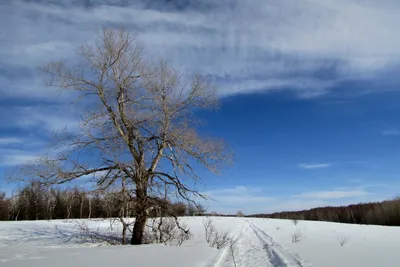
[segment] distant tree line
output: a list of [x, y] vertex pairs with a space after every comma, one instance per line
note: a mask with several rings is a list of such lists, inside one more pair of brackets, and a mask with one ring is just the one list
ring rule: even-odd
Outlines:
[[[121, 210], [121, 203], [119, 203], [119, 199], [113, 192], [89, 193], [81, 188], [76, 187], [72, 188], [48, 188], [43, 186], [37, 182], [31, 182], [8, 197], [4, 192], [0, 192], [0, 221], [15, 220], [40, 220], [63, 219], [94, 218], [104, 218], [119, 217]], [[165, 199], [165, 205], [171, 214], [178, 216], [203, 216], [206, 210], [200, 205], [189, 204], [182, 202], [173, 202]], [[123, 217], [135, 217], [135, 200], [127, 201], [125, 207], [123, 207]], [[148, 211], [149, 217], [153, 217], [160, 216], [156, 209]]]
[[367, 203], [361, 203], [347, 206], [333, 207], [332, 206], [316, 208], [308, 210], [285, 212], [281, 212], [270, 214], [257, 214], [249, 216], [250, 217], [275, 218], [282, 219], [324, 221], [344, 223], [359, 224], [384, 225], [387, 226], [400, 226], [400, 198], [394, 198], [396, 199], [379, 202]]

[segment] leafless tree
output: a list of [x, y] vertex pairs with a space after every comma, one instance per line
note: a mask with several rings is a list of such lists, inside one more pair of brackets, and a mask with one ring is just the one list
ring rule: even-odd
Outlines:
[[92, 210], [92, 198], [89, 194], [88, 199], [88, 203], [89, 209], [88, 218], [90, 219], [91, 218]]
[[13, 194], [10, 200], [10, 204], [9, 209], [11, 218], [10, 216], [11, 221], [12, 220], [18, 221], [19, 216], [20, 212], [20, 200], [18, 195], [15, 195]]
[[81, 192], [80, 195], [80, 217], [82, 220], [83, 216], [83, 210], [86, 197], [86, 193], [85, 192]]
[[28, 218], [30, 204], [29, 201], [26, 191], [24, 191], [20, 194], [18, 202], [21, 206], [22, 209], [23, 207], [23, 211], [25, 215], [25, 219], [24, 217], [23, 219], [27, 220]]
[[[153, 206], [164, 207], [164, 198], [159, 195], [167, 188], [170, 195], [192, 203], [197, 199], [206, 197], [199, 192], [195, 186], [198, 179], [193, 163], [217, 174], [223, 165], [229, 161], [231, 157], [222, 141], [200, 137], [196, 131], [196, 127], [203, 122], [194, 114], [199, 109], [216, 107], [217, 100], [214, 89], [206, 79], [199, 76], [188, 77], [175, 70], [162, 61], [155, 63], [143, 59], [141, 49], [130, 33], [124, 30], [103, 29], [99, 31], [97, 43], [93, 45], [82, 45], [79, 50], [82, 61], [74, 67], [66, 61], [52, 62], [42, 68], [49, 75], [48, 84], [60, 88], [76, 93], [80, 97], [72, 103], [78, 105], [83, 102], [88, 107], [84, 112], [79, 134], [63, 134], [59, 144], [63, 147], [62, 152], [55, 157], [45, 157], [33, 165], [22, 168], [28, 174], [47, 184], [62, 184], [84, 177], [90, 177], [96, 191], [102, 192], [111, 186], [121, 183], [121, 179], [125, 180], [125, 186], [130, 199], [135, 201], [134, 209], [136, 216], [131, 240], [131, 244], [142, 244], [145, 225], [148, 217], [147, 210]], [[92, 160], [88, 162], [83, 155], [89, 154]]]
[[244, 216], [243, 212], [239, 211], [238, 211], [236, 215], [238, 217], [244, 217]]
[[191, 203], [190, 202], [188, 206], [187, 204], [187, 208], [186, 215], [189, 216], [195, 216], [197, 211], [196, 206]]
[[206, 211], [206, 210], [202, 204], [197, 204], [196, 209], [196, 214], [194, 215], [199, 216], [203, 216]]
[[63, 195], [62, 198], [66, 208], [66, 220], [68, 221], [70, 219], [73, 205], [74, 205], [74, 195], [72, 191], [71, 190], [67, 190]]
[[51, 220], [56, 206], [56, 192], [50, 188], [48, 188], [48, 191], [46, 197], [47, 197], [46, 202], [46, 207], [48, 215], [48, 219]]

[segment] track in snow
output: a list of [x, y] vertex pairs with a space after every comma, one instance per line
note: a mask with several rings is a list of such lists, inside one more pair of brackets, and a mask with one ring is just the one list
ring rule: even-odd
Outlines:
[[[307, 267], [302, 259], [287, 250], [280, 245], [274, 242], [274, 240], [267, 233], [256, 226], [251, 222], [245, 219], [242, 226], [236, 233], [233, 238], [237, 240], [235, 246], [235, 253], [236, 266], [241, 267], [289, 267]], [[232, 252], [229, 247], [225, 247], [221, 252], [217, 260], [210, 266], [219, 267], [228, 267], [235, 266], [233, 262]]]
[[264, 231], [257, 227], [251, 222], [247, 221], [249, 225], [261, 243], [267, 255], [268, 259], [269, 266], [274, 267], [306, 267], [306, 266], [301, 259], [284, 248], [280, 245], [274, 242], [272, 238]]

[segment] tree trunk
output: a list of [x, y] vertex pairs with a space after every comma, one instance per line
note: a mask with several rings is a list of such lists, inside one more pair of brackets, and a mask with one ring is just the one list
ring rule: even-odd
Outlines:
[[139, 245], [143, 243], [143, 235], [147, 218], [147, 215], [145, 211], [138, 213], [136, 217], [133, 229], [132, 237], [131, 241], [131, 245]]
[[80, 219], [84, 218], [83, 217], [83, 207], [84, 201], [84, 197], [82, 194], [81, 198], [80, 209]]
[[88, 218], [90, 219], [91, 218], [92, 208], [91, 201], [91, 197], [88, 198], [89, 204], [89, 211]]
[[122, 238], [122, 244], [125, 245], [126, 243], [126, 237], [127, 227], [126, 223], [123, 223]]
[[132, 234], [131, 245], [138, 245], [143, 244], [143, 236], [145, 228], [145, 226], [147, 218], [147, 188], [143, 181], [136, 181], [137, 186], [136, 193], [137, 200], [136, 205], [136, 216]]

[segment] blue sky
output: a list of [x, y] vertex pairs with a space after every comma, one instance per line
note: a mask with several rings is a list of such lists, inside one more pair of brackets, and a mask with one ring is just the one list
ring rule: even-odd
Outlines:
[[400, 185], [398, 181], [400, 137], [400, 38], [398, 34], [400, 3], [388, 0], [373, 1], [341, 0], [268, 1], [264, 0], [178, 1], [111, 0], [91, 1], [10, 0], [0, 2], [0, 122], [0, 187], [7, 191], [11, 187], [1, 179], [17, 164], [23, 164], [45, 153], [49, 145], [50, 132], [67, 126], [72, 131], [78, 127], [80, 110], [67, 105], [72, 96], [44, 87], [43, 77], [37, 72], [36, 67], [51, 60], [67, 58], [74, 62], [76, 45], [93, 40], [95, 27], [120, 25], [135, 32], [149, 59], [163, 57], [177, 68], [190, 74], [197, 73], [210, 77], [217, 87], [221, 102], [220, 110], [216, 113], [204, 112], [200, 113], [209, 123], [200, 131], [205, 134], [224, 138], [237, 154], [235, 164], [226, 168], [220, 178], [203, 173], [202, 190], [218, 201], [205, 203], [209, 209], [227, 212], [241, 210], [246, 213], [301, 209], [324, 205], [337, 205], [379, 200], [393, 197], [400, 193]]

